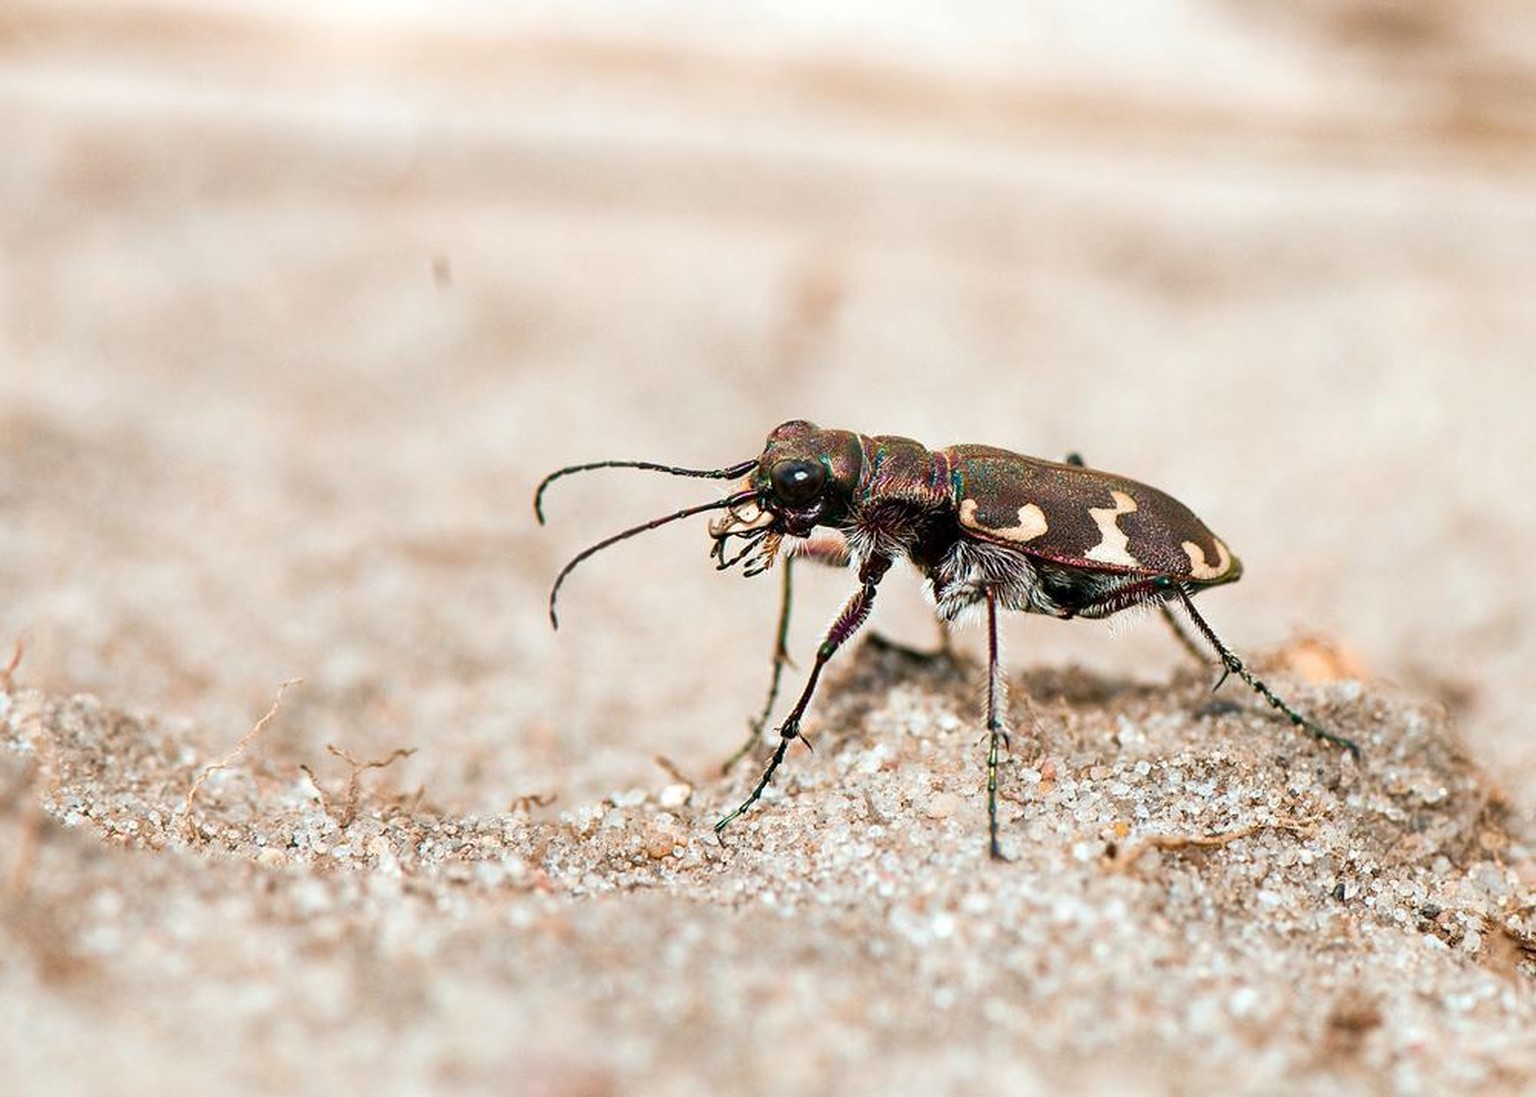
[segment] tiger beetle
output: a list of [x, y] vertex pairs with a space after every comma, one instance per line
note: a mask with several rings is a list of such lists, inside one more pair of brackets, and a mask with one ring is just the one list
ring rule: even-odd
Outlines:
[[[1121, 476], [1088, 468], [1076, 454], [1059, 463], [982, 445], [958, 445], [933, 451], [906, 437], [861, 435], [792, 419], [773, 430], [760, 457], [718, 469], [690, 469], [642, 461], [602, 461], [559, 469], [540, 482], [534, 500], [536, 517], [543, 524], [543, 495], [553, 481], [573, 473], [605, 468], [637, 468], [677, 476], [746, 481], [723, 499], [676, 511], [608, 537], [577, 554], [557, 575], [548, 598], [551, 624], [558, 629], [556, 603], [561, 586], [578, 564], [613, 544], [665, 524], [710, 511], [726, 512], [708, 526], [718, 570], [741, 566], [746, 576], [761, 574], [782, 558], [782, 593], [772, 678], [766, 705], [739, 757], [758, 741], [778, 693], [791, 605], [791, 562], [798, 557], [856, 569], [859, 585], [824, 635], [802, 691], [778, 730], [779, 741], [749, 797], [715, 824], [717, 835], [759, 801], [796, 738], [824, 666], [869, 618], [880, 582], [896, 559], [906, 557], [924, 576], [939, 619], [946, 625], [984, 606], [988, 647], [986, 705], [989, 853], [1001, 859], [996, 784], [1000, 750], [1007, 746], [997, 621], [999, 608], [1062, 618], [1103, 618], [1137, 606], [1156, 606], [1188, 649], [1204, 658], [1171, 610], [1180, 609], [1223, 666], [1214, 690], [1233, 673], [1301, 730], [1358, 758], [1358, 746], [1300, 714], [1251, 672], [1194, 607], [1193, 594], [1240, 578], [1239, 558], [1186, 507], [1162, 491]], [[842, 535], [836, 543], [809, 539], [819, 526]]]

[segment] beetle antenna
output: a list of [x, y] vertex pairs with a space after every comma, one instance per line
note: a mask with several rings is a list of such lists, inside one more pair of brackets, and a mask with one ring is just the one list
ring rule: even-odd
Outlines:
[[565, 565], [556, 577], [549, 596], [549, 614], [552, 627], [559, 629], [556, 604], [559, 591], [567, 576], [582, 562], [596, 553], [620, 541], [671, 522], [709, 511], [735, 507], [756, 497], [756, 492], [745, 490], [720, 500], [680, 510], [671, 514], [651, 520], [606, 538], [580, 552]]
[[542, 507], [542, 497], [548, 486], [557, 479], [573, 473], [605, 468], [631, 468], [663, 472], [676, 476], [721, 479], [734, 479], [743, 475], [757, 465], [757, 458], [721, 469], [705, 470], [684, 468], [643, 461], [610, 460], [577, 465], [560, 469], [545, 477], [537, 487], [534, 502], [535, 514], [540, 525], [546, 523]]

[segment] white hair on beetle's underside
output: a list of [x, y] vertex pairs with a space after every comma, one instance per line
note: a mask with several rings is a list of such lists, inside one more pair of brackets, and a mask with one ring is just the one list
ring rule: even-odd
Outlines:
[[778, 558], [787, 561], [792, 558], [798, 558], [802, 556], [805, 547], [809, 542], [808, 538], [785, 532], [781, 537]]
[[1106, 618], [1109, 636], [1117, 639], [1127, 631], [1142, 624], [1147, 618], [1157, 612], [1158, 598], [1148, 598], [1130, 605]]
[[849, 539], [837, 530], [826, 531], [816, 530], [811, 535], [802, 537], [789, 534], [784, 535], [787, 549], [794, 557], [832, 567], [856, 567], [863, 562], [857, 556]]
[[[953, 618], [948, 619], [949, 624], [956, 627], [969, 627], [985, 622], [985, 599], [965, 604], [956, 614]], [[929, 596], [931, 600], [931, 590]]]

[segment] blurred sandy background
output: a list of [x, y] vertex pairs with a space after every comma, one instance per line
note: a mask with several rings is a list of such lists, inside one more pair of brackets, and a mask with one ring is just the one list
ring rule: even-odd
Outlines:
[[[1536, 516], [1529, 492], [1536, 371], [1536, 9], [1512, 1], [1390, 2], [1043, 4], [568, 2], [560, 5], [8, 2], [0, 12], [0, 641], [25, 634], [24, 684], [158, 715], [215, 758], [267, 708], [277, 682], [302, 676], [261, 745], [266, 764], [343, 775], [324, 743], [367, 755], [417, 747], [391, 774], [445, 812], [502, 812], [521, 794], [558, 792], [549, 814], [657, 778], [656, 753], [704, 776], [736, 745], [765, 679], [776, 584], [713, 574], [701, 523], [662, 530], [597, 557], [567, 585], [560, 634], [544, 618], [546, 586], [563, 559], [613, 529], [711, 497], [713, 486], [615, 471], [560, 484], [544, 530], [532, 523], [531, 488], [552, 467], [609, 456], [716, 465], [750, 457], [783, 418], [1088, 460], [1161, 486], [1190, 504], [1245, 559], [1245, 581], [1203, 602], [1212, 621], [1239, 650], [1258, 654], [1303, 633], [1331, 637], [1388, 687], [1450, 705], [1472, 750], [1524, 812], [1536, 804], [1536, 727], [1529, 710]], [[1015, 620], [1007, 628], [1013, 666], [1069, 665], [1161, 682], [1182, 657], [1160, 630]], [[875, 628], [920, 646], [933, 636], [914, 583], [887, 582]], [[794, 638], [802, 652], [843, 594], [844, 576], [807, 576]]]

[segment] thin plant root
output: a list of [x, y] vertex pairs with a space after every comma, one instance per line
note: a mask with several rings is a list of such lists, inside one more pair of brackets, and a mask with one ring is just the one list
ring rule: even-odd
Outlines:
[[284, 695], [288, 689], [304, 682], [301, 677], [282, 682], [279, 686], [272, 704], [266, 712], [222, 759], [203, 768], [189, 787], [181, 809], [183, 830], [189, 839], [196, 833], [193, 815], [193, 804], [200, 789], [212, 773], [229, 768], [236, 762], [278, 712]]
[[[362, 774], [369, 770], [386, 768], [399, 759], [409, 757], [416, 752], [416, 748], [397, 748], [384, 758], [370, 761], [360, 761], [343, 749], [332, 744], [327, 744], [327, 752], [347, 763], [350, 768], [348, 783], [339, 814], [333, 816], [340, 827], [344, 829], [356, 819], [360, 805], [362, 789], [361, 782]], [[316, 787], [320, 787], [313, 774], [305, 766], [304, 770]], [[329, 814], [330, 807], [327, 803], [326, 808]]]

